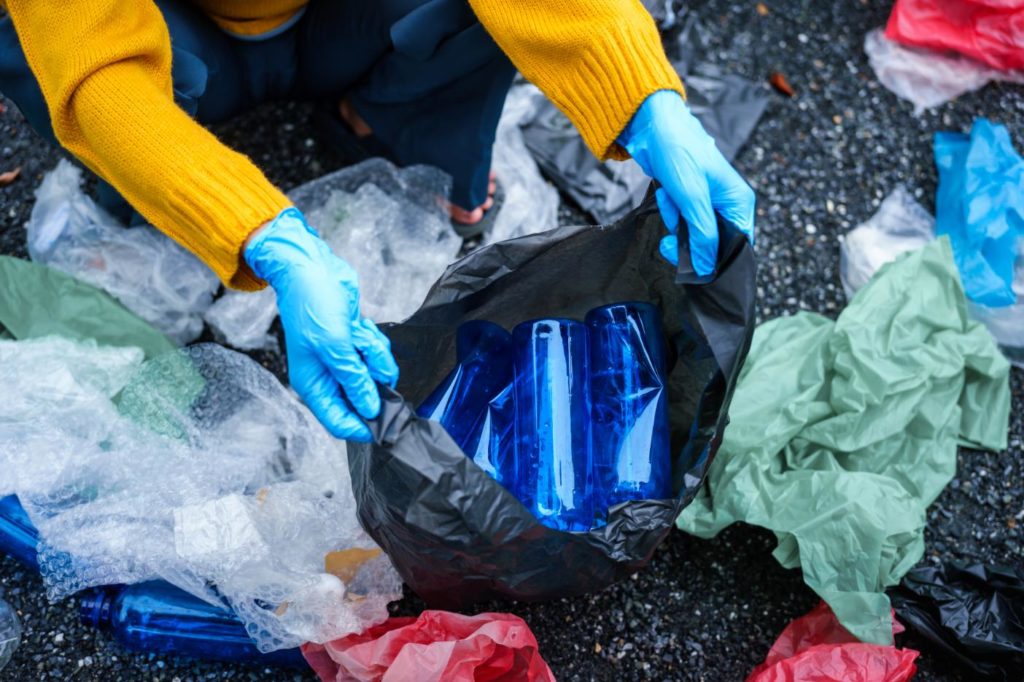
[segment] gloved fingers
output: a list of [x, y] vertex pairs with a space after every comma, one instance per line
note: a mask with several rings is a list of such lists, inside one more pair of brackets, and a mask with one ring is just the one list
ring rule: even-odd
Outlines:
[[754, 244], [754, 227], [756, 196], [753, 190], [742, 177], [723, 157], [717, 173], [711, 184], [711, 198], [713, 206], [725, 219], [733, 224], [745, 234], [750, 242]]
[[353, 325], [352, 330], [353, 343], [364, 359], [371, 375], [375, 381], [394, 387], [399, 377], [399, 369], [390, 349], [390, 341], [371, 320], [363, 318]]
[[365, 419], [372, 419], [378, 417], [380, 410], [380, 397], [375, 383], [366, 364], [347, 334], [344, 338], [335, 338], [326, 342], [320, 353], [320, 359], [340, 387], [345, 397], [358, 414]]
[[678, 266], [678, 236], [669, 234], [661, 239], [659, 245], [659, 252], [666, 260], [674, 266]]
[[668, 231], [673, 234], [677, 233], [680, 216], [679, 210], [671, 199], [664, 187], [655, 190], [655, 198], [661, 215]]
[[293, 383], [299, 395], [314, 415], [335, 438], [368, 443], [371, 439], [370, 429], [347, 406], [341, 396], [339, 385], [326, 369], [321, 369], [301, 378], [296, 377]]
[[717, 261], [718, 245], [718, 228], [711, 201], [710, 190], [704, 173], [697, 168], [685, 173], [674, 173], [668, 182], [663, 181], [663, 185], [682, 217], [687, 222], [691, 259], [695, 272], [700, 276], [712, 274]]

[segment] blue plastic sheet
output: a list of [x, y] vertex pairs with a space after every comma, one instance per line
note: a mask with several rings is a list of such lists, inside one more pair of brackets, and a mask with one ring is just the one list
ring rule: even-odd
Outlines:
[[1014, 148], [1006, 127], [978, 117], [974, 122], [970, 135], [954, 132], [938, 132], [934, 139], [934, 154], [939, 173], [939, 182], [936, 201], [936, 234], [950, 237], [956, 263], [967, 295], [972, 301], [991, 307], [1009, 306], [1017, 301], [1012, 286], [1019, 241], [1024, 235], [1024, 160]]

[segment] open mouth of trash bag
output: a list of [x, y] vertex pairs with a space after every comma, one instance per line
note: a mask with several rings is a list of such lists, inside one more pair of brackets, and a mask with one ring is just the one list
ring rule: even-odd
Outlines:
[[[371, 424], [375, 443], [349, 447], [349, 461], [360, 520], [365, 529], [387, 552], [405, 581], [430, 604], [450, 609], [485, 599], [541, 600], [570, 596], [602, 589], [644, 566], [671, 528], [680, 510], [693, 498], [719, 445], [730, 398], [754, 325], [755, 269], [752, 249], [737, 230], [721, 222], [718, 265], [712, 282], [695, 285], [687, 253], [681, 252], [679, 271], [658, 256], [658, 240], [666, 233], [651, 194], [645, 203], [611, 226], [565, 227], [484, 247], [451, 266], [431, 290], [421, 308], [405, 322], [385, 328], [403, 373], [397, 392], [384, 388], [381, 416]], [[542, 525], [516, 498], [466, 456], [438, 423], [417, 417], [415, 409], [445, 377], [455, 361], [456, 329], [469, 320], [486, 320], [510, 329], [524, 320], [540, 318], [583, 319], [589, 309], [622, 301], [640, 301], [656, 305], [669, 343], [668, 408], [672, 459], [672, 499], [626, 501], [609, 509], [606, 524], [587, 532], [567, 533]]]

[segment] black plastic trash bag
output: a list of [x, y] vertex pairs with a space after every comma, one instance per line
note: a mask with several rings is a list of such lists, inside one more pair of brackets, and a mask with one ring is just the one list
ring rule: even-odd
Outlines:
[[[458, 608], [480, 600], [503, 597], [524, 600], [559, 598], [599, 590], [629, 575], [647, 563], [680, 512], [697, 491], [720, 442], [732, 389], [750, 340], [754, 321], [755, 267], [752, 249], [736, 229], [719, 223], [721, 242], [716, 280], [706, 285], [676, 283], [696, 281], [683, 236], [678, 272], [658, 256], [658, 241], [666, 232], [651, 195], [642, 206], [617, 223], [606, 227], [565, 227], [484, 247], [450, 267], [429, 293], [421, 309], [404, 323], [385, 328], [402, 371], [399, 393], [384, 389], [381, 417], [371, 423], [375, 444], [349, 447], [349, 459], [360, 522], [389, 555], [404, 580], [433, 607]], [[455, 331], [461, 323], [475, 319], [489, 320], [510, 329], [523, 320], [544, 317], [582, 318], [594, 306], [629, 300], [649, 301], [658, 307], [676, 359], [668, 381], [675, 499], [626, 502], [611, 509], [606, 527], [572, 535], [543, 526], [513, 496], [462, 453], [441, 426], [416, 416], [415, 408], [444, 377], [455, 361]]]
[[943, 566], [925, 566], [913, 569], [890, 594], [898, 618], [911, 630], [953, 656], [973, 671], [988, 678], [1015, 682], [1024, 679], [1024, 568], [1012, 568], [1003, 566], [956, 562]]

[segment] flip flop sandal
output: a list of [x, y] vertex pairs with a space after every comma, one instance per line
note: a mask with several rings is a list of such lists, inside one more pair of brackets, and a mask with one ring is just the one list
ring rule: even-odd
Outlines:
[[352, 128], [338, 113], [336, 103], [320, 102], [315, 106], [313, 116], [313, 125], [329, 148], [340, 155], [346, 164], [354, 164], [373, 157], [382, 157], [394, 162], [386, 146], [375, 135], [361, 136], [356, 135]]
[[485, 213], [481, 220], [473, 224], [464, 224], [451, 219], [451, 224], [456, 233], [464, 239], [471, 239], [480, 236], [490, 229], [493, 225], [504, 201], [505, 195], [500, 180], [496, 180], [496, 190], [493, 196], [493, 204]]

